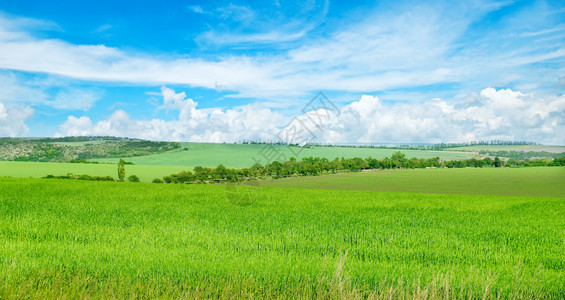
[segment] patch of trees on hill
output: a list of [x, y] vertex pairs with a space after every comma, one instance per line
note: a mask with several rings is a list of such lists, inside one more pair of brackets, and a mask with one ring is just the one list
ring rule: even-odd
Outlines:
[[0, 160], [21, 161], [48, 162], [83, 162], [89, 159], [104, 158], [141, 156], [165, 152], [181, 148], [180, 142], [158, 142], [136, 139], [109, 137], [66, 137], [64, 138], [22, 139], [4, 138], [0, 139]]
[[554, 153], [543, 151], [508, 151], [502, 150], [498, 151], [486, 150], [480, 150], [478, 154], [493, 156], [504, 157], [517, 160], [523, 160], [537, 158], [558, 158], [565, 157], [565, 153]]
[[163, 177], [163, 181], [156, 179], [152, 182], [159, 183], [163, 182], [170, 183], [200, 183], [221, 182], [225, 181], [234, 182], [270, 177], [274, 179], [295, 176], [313, 176], [343, 172], [356, 172], [364, 170], [405, 169], [428, 168], [456, 168], [475, 167], [480, 168], [495, 167], [561, 166], [565, 166], [565, 158], [529, 160], [520, 161], [512, 160], [505, 162], [497, 157], [493, 159], [489, 158], [443, 161], [438, 157], [426, 159], [406, 158], [404, 153], [396, 152], [389, 158], [377, 159], [370, 157], [365, 159], [357, 158], [337, 158], [331, 161], [325, 158], [313, 157], [304, 158], [298, 162], [294, 157], [285, 162], [275, 161], [264, 166], [257, 163], [250, 167], [241, 169], [227, 168], [221, 164], [217, 168], [195, 167], [193, 172], [187, 171]]

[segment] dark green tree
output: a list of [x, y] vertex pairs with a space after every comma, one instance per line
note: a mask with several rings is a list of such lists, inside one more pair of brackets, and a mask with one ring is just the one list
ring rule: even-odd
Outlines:
[[118, 181], [124, 181], [125, 179], [125, 161], [122, 159], [120, 159], [118, 163]]
[[494, 167], [502, 167], [502, 162], [498, 156], [496, 157], [495, 158], [494, 163]]
[[214, 169], [213, 174], [214, 175], [216, 179], [223, 179], [228, 175], [228, 171], [226, 167], [224, 165], [220, 164]]

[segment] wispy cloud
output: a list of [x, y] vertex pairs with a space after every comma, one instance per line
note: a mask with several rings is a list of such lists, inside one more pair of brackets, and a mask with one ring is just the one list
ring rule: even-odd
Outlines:
[[46, 101], [44, 104], [51, 107], [58, 109], [71, 110], [79, 110], [88, 111], [101, 97], [102, 92], [100, 91], [89, 89], [83, 89], [69, 88], [71, 89], [66, 89], [57, 93], [53, 100]]
[[218, 12], [218, 16], [223, 19], [243, 23], [248, 23], [252, 21], [256, 18], [256, 12], [248, 6], [240, 5], [236, 5], [232, 3], [227, 6], [218, 8], [215, 10]]
[[46, 106], [52, 108], [64, 110], [80, 110], [87, 111], [103, 96], [103, 91], [99, 89], [70, 87], [64, 80], [55, 80], [48, 77], [30, 77], [12, 72], [0, 71], [0, 102], [12, 106], [23, 105], [33, 107]]
[[203, 6], [195, 5], [189, 5], [191, 6], [187, 6], [187, 9], [195, 13], [202, 14], [206, 14], [207, 12], [201, 7]]
[[43, 89], [33, 82], [26, 82], [9, 72], [0, 72], [0, 102], [7, 104], [22, 104], [29, 105], [46, 103], [48, 96], [43, 90]]
[[[491, 28], [477, 28], [477, 23], [511, 4], [507, 3], [475, 3], [399, 5], [388, 10], [368, 10], [360, 17], [321, 36], [308, 37], [309, 24], [315, 23], [288, 22], [286, 27], [275, 21], [272, 26], [255, 26], [262, 30], [242, 30], [251, 24], [265, 24], [266, 20], [248, 7], [233, 5], [215, 13], [219, 16], [242, 25], [227, 31], [213, 29], [202, 35], [203, 39], [223, 45], [249, 44], [255, 47], [265, 43], [304, 40], [297, 44], [289, 44], [279, 51], [236, 55], [221, 51], [212, 59], [184, 56], [151, 55], [102, 45], [78, 45], [61, 40], [38, 38], [17, 20], [0, 15], [0, 68], [54, 74], [85, 80], [120, 82], [143, 84], [187, 84], [191, 86], [215, 89], [220, 86], [229, 93], [228, 97], [244, 97], [288, 103], [291, 98], [302, 97], [315, 90], [362, 93], [428, 86], [440, 84], [457, 86], [458, 92], [470, 91], [490, 86], [556, 86], [562, 74], [565, 60], [565, 42], [562, 37], [549, 41], [533, 43], [534, 39], [550, 36], [560, 32], [551, 30], [558, 20], [539, 20], [538, 14], [544, 15], [551, 7], [534, 5], [501, 22], [490, 24]], [[326, 17], [322, 5], [321, 20]], [[285, 19], [270, 18], [276, 21], [289, 21]], [[529, 26], [522, 26], [518, 22], [527, 22]], [[540, 64], [546, 64], [543, 68], [535, 67]]]
[[104, 33], [114, 28], [114, 26], [110, 24], [104, 24], [102, 25], [101, 25], [94, 30], [94, 32], [99, 33]]
[[208, 31], [203, 33], [197, 38], [197, 42], [202, 46], [206, 46], [213, 45], [217, 46], [236, 45], [240, 47], [243, 45], [250, 47], [257, 44], [281, 44], [298, 40], [306, 36], [306, 34], [316, 28], [325, 21], [329, 7], [329, 0], [322, 1], [309, 1], [310, 5], [302, 4], [306, 8], [300, 12], [296, 12], [290, 17], [280, 12], [274, 15], [255, 10], [250, 7], [232, 4], [222, 7], [216, 9], [216, 17], [222, 21], [219, 24]]

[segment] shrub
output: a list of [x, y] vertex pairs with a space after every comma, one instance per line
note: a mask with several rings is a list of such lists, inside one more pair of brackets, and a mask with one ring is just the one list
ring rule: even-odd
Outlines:
[[135, 175], [132, 175], [128, 177], [128, 181], [133, 182], [140, 182], [140, 181], [139, 177]]
[[152, 180], [152, 183], [163, 183], [163, 180], [159, 179], [160, 178], [156, 178]]
[[78, 175], [76, 179], [81, 180], [95, 180], [97, 179], [89, 175], [84, 174], [86, 175]]
[[109, 176], [104, 176], [106, 177], [98, 177], [98, 180], [103, 181], [115, 181], [113, 177]]

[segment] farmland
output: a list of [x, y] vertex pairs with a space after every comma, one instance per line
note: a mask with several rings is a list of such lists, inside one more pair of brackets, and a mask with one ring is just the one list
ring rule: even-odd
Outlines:
[[[143, 182], [102, 182], [28, 178], [71, 173], [117, 177], [117, 167], [114, 158], [97, 159], [102, 164], [0, 161], [0, 175], [20, 178], [0, 177], [0, 298], [298, 298], [542, 298], [559, 299], [565, 297], [565, 221], [562, 217], [565, 212], [565, 167], [387, 169], [318, 176], [292, 176], [279, 180], [258, 180], [251, 201], [234, 205], [227, 193], [234, 191], [221, 184], [149, 184], [152, 179], [191, 169], [197, 165], [214, 167], [221, 163], [231, 167], [249, 167], [266, 145], [246, 145], [182, 143], [181, 148], [159, 154], [125, 158], [136, 164], [126, 166], [126, 176], [137, 174]], [[396, 149], [331, 147], [302, 148], [299, 156], [346, 157], [389, 157]], [[465, 159], [476, 154], [472, 152], [415, 150], [404, 150], [406, 156], [428, 158], [443, 154], [443, 158]], [[239, 185], [239, 195], [252, 188]], [[274, 146], [286, 152], [293, 148]]]
[[[291, 148], [278, 145], [248, 144], [181, 143], [181, 148], [163, 153], [142, 156], [124, 157], [128, 162], [135, 163], [126, 167], [127, 176], [136, 174], [143, 182], [149, 182], [155, 178], [161, 178], [166, 175], [191, 170], [194, 166], [215, 167], [221, 164], [227, 167], [238, 168], [249, 167], [257, 161], [265, 163], [269, 159], [278, 159], [285, 160], [293, 156], [299, 159], [303, 157], [324, 157], [330, 159], [341, 157], [351, 158], [371, 156], [377, 158], [391, 156], [397, 149], [356, 148], [336, 147]], [[0, 176], [41, 178], [47, 175], [86, 174], [94, 176], [109, 176], [116, 177], [116, 164], [120, 158], [101, 158], [89, 159], [101, 164], [86, 164], [43, 162], [26, 162], [0, 161]], [[409, 157], [431, 158], [438, 156], [446, 159], [466, 159], [476, 154], [470, 152], [413, 150], [402, 150]], [[101, 145], [107, 141], [101, 140], [96, 140], [85, 142], [57, 142], [56, 145], [64, 145], [68, 147], [77, 148], [87, 145]], [[265, 151], [271, 151], [271, 147], [279, 156], [271, 158]]]
[[[528, 180], [543, 175], [545, 180], [560, 180], [563, 168], [518, 168], [512, 180], [524, 179], [519, 189], [497, 188], [495, 184], [482, 188], [484, 193], [510, 194], [518, 197], [483, 195], [449, 195], [436, 184], [437, 194], [398, 192], [418, 185], [417, 177], [454, 178], [449, 184], [458, 184], [464, 194], [474, 185], [467, 179], [485, 176], [500, 184], [507, 175], [482, 173], [491, 169], [442, 170], [451, 173], [439, 174], [433, 169], [403, 171], [421, 172], [412, 177], [407, 173], [387, 179], [397, 192], [364, 191], [370, 184], [355, 190], [328, 189], [318, 182], [322, 189], [311, 189], [304, 183], [292, 188], [263, 186], [253, 205], [236, 206], [227, 201], [223, 185], [170, 185], [160, 184], [2, 178], [0, 184], [0, 297], [144, 297], [306, 297], [323, 298], [356, 297], [488, 297], [528, 297], [563, 298], [565, 289], [565, 220], [561, 216], [565, 213], [564, 188], [561, 184], [538, 185]], [[383, 174], [362, 173], [314, 177], [310, 179], [341, 180], [364, 181], [353, 176], [377, 176]]]
[[[371, 156], [375, 158], [389, 157], [399, 149], [339, 147], [315, 147], [307, 148], [289, 147], [277, 145], [253, 144], [224, 144], [202, 143], [181, 143], [181, 147], [189, 150], [169, 152], [145, 156], [127, 158], [127, 160], [140, 165], [177, 165], [214, 167], [221, 163], [227, 167], [239, 168], [248, 167], [255, 163], [255, 159], [264, 164], [266, 160], [287, 160], [292, 156], [299, 160], [304, 157], [324, 157], [332, 160], [338, 157], [352, 158], [357, 157], [365, 158]], [[438, 156], [446, 160], [471, 158], [475, 152], [455, 151], [403, 150], [407, 157], [430, 158]], [[94, 159], [101, 162], [118, 162], [117, 158]]]
[[554, 197], [565, 198], [565, 167], [533, 167], [531, 168], [489, 168], [483, 169], [475, 168], [453, 169], [419, 169], [409, 170], [405, 169], [351, 173], [344, 173], [326, 176], [304, 177], [295, 177], [269, 181], [265, 181], [263, 185], [279, 187], [317, 189], [356, 190], [376, 191], [409, 192], [454, 194], [491, 195], [522, 196]]
[[[71, 173], [76, 175], [85, 174], [93, 176], [106, 176], [117, 177], [117, 164], [95, 164], [61, 163], [35, 162], [22, 162], [0, 161], [0, 176], [15, 177], [28, 177], [37, 178], [44, 177], [48, 175], [53, 175], [57, 176], [64, 175]], [[141, 181], [148, 182], [155, 178], [161, 178], [172, 173], [175, 173], [192, 169], [192, 167], [182, 166], [166, 166], [144, 165], [126, 165], [126, 176], [135, 175], [139, 177]]]
[[450, 150], [463, 151], [469, 152], [470, 151], [478, 151], [482, 150], [493, 151], [526, 151], [524, 152], [530, 151], [541, 152], [543, 151], [553, 153], [561, 153], [565, 152], [565, 146], [556, 146], [534, 145], [477, 145], [475, 146], [466, 146], [450, 148]]

